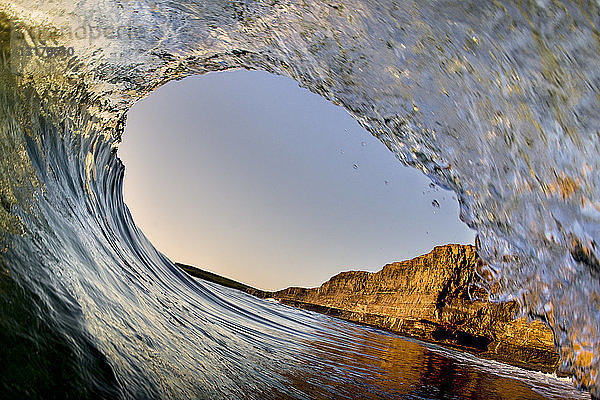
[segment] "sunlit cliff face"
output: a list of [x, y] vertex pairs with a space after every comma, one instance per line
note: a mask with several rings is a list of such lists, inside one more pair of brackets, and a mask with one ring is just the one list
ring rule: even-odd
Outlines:
[[[45, 2], [13, 1], [0, 5], [4, 16], [3, 58], [12, 71], [3, 75], [2, 86], [15, 105], [3, 111], [15, 117], [3, 119], [2, 136], [15, 144], [3, 152], [2, 177], [12, 183], [3, 187], [4, 204], [17, 203], [35, 215], [35, 208], [22, 206], [27, 188], [33, 185], [31, 154], [26, 137], [38, 138], [39, 114], [62, 134], [85, 139], [75, 159], [80, 163], [86, 194], [100, 207], [108, 193], [120, 202], [104, 172], [115, 154], [104, 150], [115, 146], [123, 129], [125, 111], [136, 100], [167, 81], [193, 74], [242, 67], [290, 76], [309, 89], [346, 108], [369, 131], [387, 145], [400, 161], [420, 169], [437, 183], [456, 192], [461, 205], [461, 219], [479, 232], [479, 252], [490, 264], [486, 274], [500, 287], [499, 298], [515, 297], [522, 304], [524, 313], [546, 320], [553, 327], [564, 365], [583, 384], [595, 388], [598, 381], [599, 328], [598, 229], [600, 220], [598, 150], [599, 103], [598, 34], [599, 14], [597, 4], [542, 2], [519, 4], [444, 2], [366, 4], [362, 2], [264, 4], [220, 2]], [[16, 234], [27, 229], [28, 221], [13, 219], [3, 206], [3, 230]], [[28, 126], [18, 133], [14, 126]], [[44, 150], [50, 145], [37, 141]]]

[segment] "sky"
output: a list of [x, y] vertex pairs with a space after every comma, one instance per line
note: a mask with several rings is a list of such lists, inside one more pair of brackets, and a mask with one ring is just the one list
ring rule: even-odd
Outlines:
[[299, 86], [293, 80], [264, 72], [237, 70], [191, 77], [167, 84], [133, 106], [129, 112], [124, 137], [117, 156], [125, 163], [124, 197], [136, 223], [159, 250], [173, 261], [193, 265], [261, 289], [272, 290], [293, 286], [316, 287], [340, 271], [353, 270], [377, 271], [385, 264], [410, 258], [429, 252], [434, 246], [450, 243], [473, 244], [475, 234], [458, 219], [458, 205], [453, 193], [430, 185], [431, 181], [417, 170], [403, 166], [385, 146], [365, 130], [342, 108]]

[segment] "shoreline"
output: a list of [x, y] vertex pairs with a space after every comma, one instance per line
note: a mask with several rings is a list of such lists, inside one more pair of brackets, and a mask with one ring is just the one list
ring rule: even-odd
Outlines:
[[476, 279], [475, 269], [477, 264], [482, 262], [478, 257], [473, 246], [452, 244], [434, 248], [430, 253], [409, 260], [388, 264], [377, 272], [349, 271], [338, 274], [317, 288], [305, 288], [293, 287], [273, 292], [261, 290], [190, 265], [176, 263], [174, 264], [192, 276], [248, 293], [263, 299], [272, 298], [286, 305], [319, 313], [351, 322], [380, 329], [403, 336], [468, 352], [478, 357], [502, 362], [525, 369], [564, 376], [558, 369], [560, 360], [554, 346], [553, 332], [542, 322], [513, 318], [518, 308], [515, 302], [501, 303], [470, 299], [469, 288]]

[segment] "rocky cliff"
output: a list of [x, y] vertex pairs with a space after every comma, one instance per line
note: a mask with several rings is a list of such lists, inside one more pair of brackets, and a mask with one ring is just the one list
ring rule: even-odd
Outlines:
[[475, 272], [477, 262], [481, 263], [473, 246], [451, 244], [434, 248], [431, 252], [413, 259], [386, 265], [378, 272], [351, 271], [338, 274], [318, 288], [308, 289], [294, 287], [272, 293], [273, 297], [286, 304], [321, 312], [355, 322], [372, 325], [428, 341], [456, 346], [475, 352], [480, 356], [547, 372], [555, 372], [560, 360], [554, 348], [553, 332], [544, 324], [536, 321], [528, 322], [524, 319], [513, 319], [517, 305], [513, 303], [494, 303], [484, 300], [470, 300], [483, 294], [476, 289], [477, 276]]

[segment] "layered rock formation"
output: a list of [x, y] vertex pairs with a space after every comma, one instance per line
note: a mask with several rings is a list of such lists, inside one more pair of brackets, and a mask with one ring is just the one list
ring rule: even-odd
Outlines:
[[473, 246], [451, 244], [434, 248], [431, 252], [413, 259], [386, 265], [378, 272], [351, 271], [338, 274], [318, 288], [308, 289], [294, 287], [272, 293], [272, 297], [286, 304], [324, 313], [351, 321], [375, 326], [427, 341], [458, 346], [477, 353], [481, 356], [502, 361], [515, 365], [548, 372], [556, 371], [559, 359], [554, 347], [553, 332], [542, 322], [514, 318], [517, 305], [513, 302], [499, 303], [470, 299], [484, 294], [476, 289], [477, 277], [475, 270], [479, 260]]
[[480, 261], [473, 246], [451, 244], [434, 248], [430, 253], [409, 260], [386, 265], [379, 272], [349, 271], [338, 274], [318, 288], [311, 289], [294, 287], [275, 292], [263, 291], [198, 268], [182, 264], [176, 264], [191, 275], [245, 292], [261, 298], [274, 298], [285, 304], [322, 313], [354, 322], [375, 326], [426, 341], [454, 346], [476, 353], [481, 357], [498, 360], [514, 365], [546, 372], [556, 372], [560, 360], [554, 347], [553, 332], [542, 322], [513, 318], [518, 306], [513, 302], [495, 303], [485, 300], [471, 300], [486, 297], [486, 293], [477, 288], [478, 278], [475, 271]]

